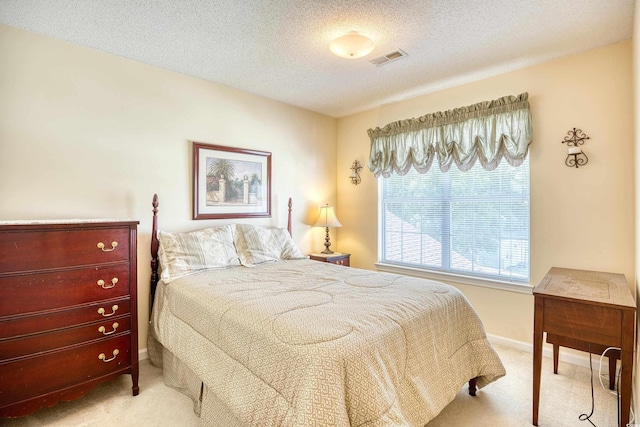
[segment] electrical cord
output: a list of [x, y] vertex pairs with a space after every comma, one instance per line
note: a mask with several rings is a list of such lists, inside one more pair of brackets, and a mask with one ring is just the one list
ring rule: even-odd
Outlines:
[[598, 427], [591, 421], [590, 417], [593, 415], [594, 411], [595, 401], [594, 396], [593, 377], [593, 373], [592, 358], [590, 350], [590, 343], [589, 346], [589, 356], [591, 376], [591, 411], [588, 415], [585, 413], [579, 415], [579, 420], [583, 421], [587, 421], [594, 427]]
[[[602, 381], [603, 376], [604, 377], [608, 379], [610, 378], [607, 374], [603, 375], [602, 372], [602, 368], [603, 360], [607, 352], [611, 350], [621, 350], [620, 348], [616, 347], [609, 347], [604, 350], [600, 357], [600, 362], [598, 375], [600, 383], [602, 389], [612, 394], [616, 395], [617, 393], [606, 388], [605, 387]], [[616, 379], [619, 379], [620, 374], [616, 374]]]
[[617, 405], [618, 415], [617, 419], [618, 421], [618, 425], [622, 424], [621, 423], [620, 403], [619, 382], [619, 381], [616, 382], [617, 400]]
[[[611, 350], [622, 350], [617, 347], [607, 347], [600, 356], [600, 360], [598, 374], [599, 381], [602, 389], [616, 396], [617, 400], [617, 416], [618, 423], [619, 425], [621, 416], [620, 405], [620, 382], [621, 368], [616, 370], [615, 380], [616, 390], [612, 391], [605, 387], [602, 381], [603, 377], [610, 379], [608, 374], [602, 375], [602, 368], [603, 360], [607, 352]], [[589, 351], [591, 375], [591, 391], [592, 405], [590, 414], [581, 414], [578, 418], [582, 421], [588, 420], [592, 426], [596, 427], [594, 423], [590, 419], [594, 412], [594, 399], [593, 376], [593, 371], [591, 354]], [[630, 408], [631, 415], [629, 423], [633, 423], [635, 419], [635, 415], [632, 408]], [[609, 363], [611, 363], [610, 359]], [[590, 344], [589, 349], [590, 351]]]

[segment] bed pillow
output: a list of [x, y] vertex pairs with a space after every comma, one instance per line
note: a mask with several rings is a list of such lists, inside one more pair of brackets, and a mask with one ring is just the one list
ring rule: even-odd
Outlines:
[[174, 233], [158, 231], [158, 238], [160, 243], [158, 255], [161, 267], [161, 278], [166, 284], [178, 278], [201, 271], [236, 266], [240, 264], [234, 245], [233, 228], [229, 224], [190, 232]]
[[244, 224], [236, 224], [235, 240], [236, 250], [239, 258], [242, 265], [250, 267], [263, 263], [271, 261], [295, 259], [303, 259], [308, 258], [302, 254], [293, 241], [287, 230], [275, 228], [268, 228]]

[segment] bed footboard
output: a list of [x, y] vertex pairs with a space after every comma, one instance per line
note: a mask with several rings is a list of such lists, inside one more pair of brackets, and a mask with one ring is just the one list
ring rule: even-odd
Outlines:
[[476, 396], [477, 386], [477, 377], [470, 379], [469, 381], [469, 385], [468, 390], [470, 395], [472, 396]]

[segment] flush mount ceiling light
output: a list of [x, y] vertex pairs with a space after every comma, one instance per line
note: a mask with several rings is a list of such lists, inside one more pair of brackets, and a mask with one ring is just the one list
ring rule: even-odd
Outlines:
[[352, 31], [344, 35], [335, 39], [330, 45], [330, 50], [336, 55], [343, 58], [354, 59], [362, 57], [370, 53], [374, 48], [374, 44], [372, 40], [367, 37], [362, 35], [355, 31]]

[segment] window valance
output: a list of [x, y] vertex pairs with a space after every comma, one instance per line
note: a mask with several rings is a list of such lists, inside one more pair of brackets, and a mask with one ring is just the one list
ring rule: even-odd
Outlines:
[[532, 127], [527, 92], [516, 96], [507, 96], [491, 101], [486, 101], [448, 111], [428, 114], [421, 117], [393, 122], [381, 128], [369, 129], [368, 133], [371, 140], [369, 167], [376, 177], [382, 176], [387, 177], [394, 173], [405, 175], [412, 166], [420, 173], [428, 171], [437, 155], [440, 169], [444, 172], [448, 171], [453, 163], [463, 171], [469, 170], [478, 159], [485, 170], [495, 170], [503, 156], [511, 166], [519, 166], [526, 157], [529, 145], [532, 141]]

